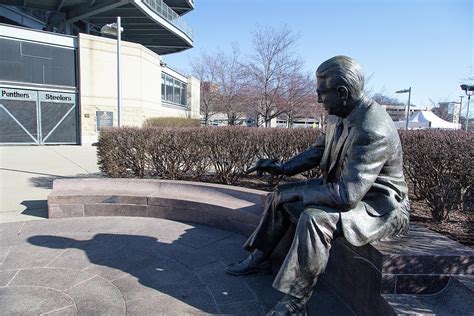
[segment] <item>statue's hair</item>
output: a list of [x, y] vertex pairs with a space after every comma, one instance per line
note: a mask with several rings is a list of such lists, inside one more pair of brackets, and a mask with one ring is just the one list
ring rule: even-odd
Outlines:
[[317, 69], [316, 74], [317, 78], [326, 78], [328, 87], [334, 88], [341, 85], [346, 86], [351, 94], [356, 97], [360, 96], [362, 94], [364, 87], [364, 76], [362, 68], [353, 58], [345, 56], [335, 56], [322, 63]]

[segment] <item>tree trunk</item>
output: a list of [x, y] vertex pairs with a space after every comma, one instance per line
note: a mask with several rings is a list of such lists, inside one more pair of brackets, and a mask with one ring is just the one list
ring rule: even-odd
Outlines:
[[235, 113], [227, 113], [228, 123], [229, 126], [231, 126], [235, 125]]
[[292, 115], [288, 115], [287, 122], [287, 126], [288, 128], [292, 128], [293, 127], [293, 123], [294, 119]]

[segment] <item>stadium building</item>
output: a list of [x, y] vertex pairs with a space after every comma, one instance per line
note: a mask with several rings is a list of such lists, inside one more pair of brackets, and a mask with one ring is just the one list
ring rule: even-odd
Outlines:
[[98, 132], [102, 127], [117, 126], [117, 94], [117, 41], [115, 37], [106, 37], [100, 32], [104, 25], [113, 23], [120, 17], [122, 29], [120, 50], [121, 62], [120, 72], [122, 96], [121, 118], [122, 126], [141, 126], [146, 118], [164, 116], [199, 118], [200, 81], [174, 70], [163, 62], [161, 56], [186, 50], [193, 47], [193, 32], [184, 22], [183, 15], [194, 9], [194, 0], [0, 0], [0, 144], [90, 144], [97, 141]]

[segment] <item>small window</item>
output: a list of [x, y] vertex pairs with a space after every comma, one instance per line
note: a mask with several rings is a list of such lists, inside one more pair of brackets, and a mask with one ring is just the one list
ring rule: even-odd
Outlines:
[[181, 101], [180, 103], [185, 106], [187, 105], [187, 93], [186, 84], [183, 83], [182, 85], [181, 94]]
[[166, 80], [166, 101], [174, 102], [173, 101], [173, 79], [169, 77], [167, 77]]
[[179, 81], [175, 79], [174, 81], [174, 85], [173, 102], [176, 103], [180, 104], [180, 90], [181, 86], [180, 81]]
[[165, 100], [165, 94], [166, 96], [165, 91], [166, 91], [165, 86], [166, 88], [165, 83], [165, 76], [166, 75], [162, 74], [161, 79], [161, 99], [164, 100]]
[[183, 82], [164, 73], [162, 73], [161, 80], [161, 86], [162, 100], [178, 105], [183, 106], [187, 106], [187, 83]]

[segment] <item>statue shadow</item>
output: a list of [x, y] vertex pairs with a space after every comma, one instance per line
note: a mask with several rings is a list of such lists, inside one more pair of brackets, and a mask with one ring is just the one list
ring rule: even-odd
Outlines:
[[26, 210], [23, 210], [21, 214], [43, 218], [48, 218], [48, 207], [47, 200], [25, 200], [20, 203], [20, 204], [24, 206]]
[[[199, 275], [198, 270], [193, 270], [193, 266], [196, 262], [200, 262], [204, 265], [217, 261], [212, 257], [208, 261], [204, 261], [205, 254], [183, 245], [188, 241], [192, 241], [203, 236], [194, 228], [190, 228], [175, 241], [161, 241], [154, 237], [147, 236], [106, 233], [98, 233], [91, 239], [83, 240], [60, 236], [44, 235], [37, 235], [27, 238], [29, 243], [38, 246], [59, 249], [72, 250], [66, 256], [67, 250], [51, 264], [50, 267], [77, 267], [78, 261], [82, 261], [87, 266], [85, 270], [82, 265], [78, 270], [94, 273], [112, 282], [121, 292], [126, 302], [133, 301], [143, 304], [156, 311], [153, 298], [170, 296], [179, 301], [178, 305], [186, 309], [185, 304], [193, 307], [205, 313], [218, 313], [218, 309], [213, 296]], [[160, 304], [175, 304], [169, 297], [167, 303], [160, 302]], [[82, 253], [78, 253], [77, 249], [83, 251], [88, 259]], [[185, 252], [188, 248], [193, 250]]]
[[42, 188], [47, 189], [52, 189], [54, 180], [59, 179], [69, 179], [92, 178], [100, 178], [104, 176], [100, 173], [89, 173], [85, 174], [79, 174], [72, 176], [67, 176], [53, 175], [43, 174], [40, 176], [30, 178], [29, 181], [34, 187]]

